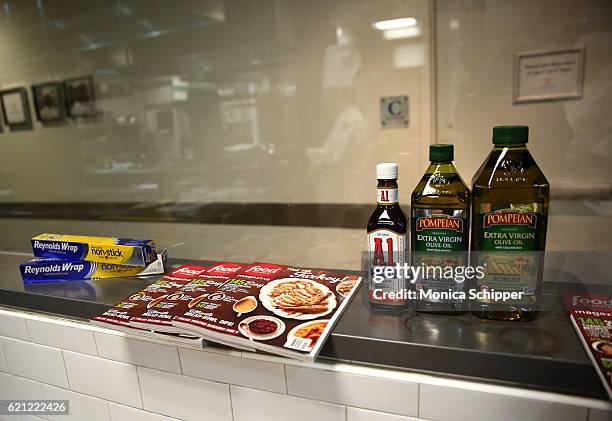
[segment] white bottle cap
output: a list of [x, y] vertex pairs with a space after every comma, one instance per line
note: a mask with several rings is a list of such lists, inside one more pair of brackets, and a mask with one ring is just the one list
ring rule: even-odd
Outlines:
[[398, 163], [381, 163], [376, 165], [376, 171], [377, 179], [398, 179]]

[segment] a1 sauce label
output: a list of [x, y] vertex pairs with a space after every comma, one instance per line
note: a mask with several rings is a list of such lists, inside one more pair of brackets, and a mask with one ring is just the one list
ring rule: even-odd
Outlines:
[[390, 189], [382, 188], [377, 188], [377, 203], [382, 204], [394, 204], [399, 203], [399, 196], [397, 188], [388, 188]]
[[412, 260], [414, 266], [420, 266], [430, 270], [423, 270], [415, 283], [416, 289], [431, 289], [445, 292], [449, 289], [459, 290], [463, 289], [463, 283], [456, 282], [453, 277], [441, 276], [442, 273], [447, 273], [449, 268], [467, 265], [468, 231], [469, 224], [467, 211], [462, 209], [425, 209], [413, 208], [411, 221], [412, 227]]
[[[403, 265], [406, 261], [406, 257], [407, 239], [406, 234], [402, 234], [386, 229], [377, 229], [368, 233], [368, 249], [370, 268], [371, 272], [377, 266], [394, 266], [397, 264]], [[377, 304], [390, 305], [402, 305], [406, 304], [406, 299], [393, 298], [391, 295], [405, 291], [406, 285], [406, 281], [404, 278], [400, 279], [386, 279], [376, 282], [372, 279], [369, 292], [370, 298], [370, 302]]]
[[541, 268], [546, 226], [546, 218], [543, 214], [541, 204], [533, 203], [531, 204], [482, 204], [480, 212], [475, 215], [474, 223], [477, 228], [477, 236], [478, 252], [477, 261], [479, 265], [484, 267], [485, 276], [477, 282], [481, 290], [492, 289], [500, 291], [522, 292], [524, 299], [515, 301], [516, 303], [533, 301]]

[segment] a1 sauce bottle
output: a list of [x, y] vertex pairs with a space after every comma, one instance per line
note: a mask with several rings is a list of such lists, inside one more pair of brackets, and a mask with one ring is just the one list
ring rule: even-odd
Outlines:
[[475, 175], [473, 181], [472, 264], [483, 267], [485, 276], [475, 282], [480, 292], [498, 291], [517, 294], [517, 299], [501, 301], [485, 296], [474, 301], [474, 312], [477, 316], [488, 319], [528, 321], [535, 317], [538, 304], [538, 294], [542, 280], [549, 200], [549, 184], [527, 148], [529, 127], [525, 126], [498, 126], [493, 128], [493, 150]]
[[[399, 204], [399, 197], [397, 180], [398, 176], [398, 163], [381, 163], [376, 166], [376, 172], [378, 181], [377, 190], [377, 204], [376, 208], [370, 217], [367, 225], [368, 251], [370, 270], [380, 269], [386, 266], [404, 265], [406, 261], [407, 239], [407, 219]], [[387, 308], [402, 308], [408, 304], [407, 298], [405, 294], [406, 288], [406, 279], [397, 277], [392, 279], [388, 278], [376, 280], [372, 278], [369, 288], [369, 301], [373, 306]]]

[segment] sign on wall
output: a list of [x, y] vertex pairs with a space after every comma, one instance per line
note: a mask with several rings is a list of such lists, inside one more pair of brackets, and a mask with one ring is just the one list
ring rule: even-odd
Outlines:
[[584, 60], [585, 52], [584, 48], [574, 48], [562, 50], [519, 53], [515, 54], [514, 67], [514, 103], [520, 103], [538, 101], [582, 98], [584, 71]]
[[408, 95], [403, 95], [401, 96], [391, 96], [381, 97], [380, 102], [380, 106], [381, 128], [403, 128], [408, 127], [409, 121], [409, 110]]

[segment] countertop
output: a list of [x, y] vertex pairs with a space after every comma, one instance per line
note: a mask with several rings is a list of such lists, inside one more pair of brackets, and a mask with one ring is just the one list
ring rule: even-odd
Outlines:
[[[549, 304], [550, 311], [542, 312], [534, 322], [501, 322], [481, 320], [470, 314], [446, 316], [417, 313], [413, 311], [393, 312], [374, 310], [368, 305], [364, 287], [351, 303], [321, 353], [321, 357], [426, 372], [444, 376], [458, 377], [525, 388], [531, 388], [606, 400], [606, 394], [566, 315], [561, 308], [557, 295], [559, 285], [545, 283], [543, 297]], [[158, 277], [108, 279], [99, 281], [34, 284], [24, 287], [17, 270], [18, 264], [28, 258], [22, 253], [1, 253], [0, 258], [0, 305], [51, 313], [85, 320], [104, 311], [120, 300], [154, 281]], [[199, 260], [171, 259], [168, 264], [175, 266], [186, 263], [205, 263]], [[563, 284], [562, 288], [585, 287], [580, 285]]]

